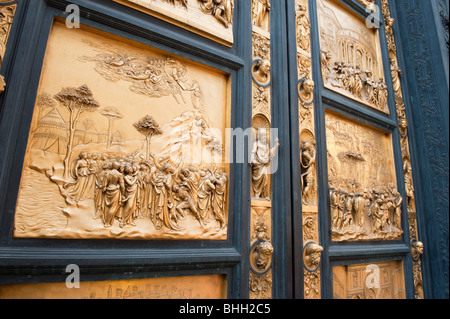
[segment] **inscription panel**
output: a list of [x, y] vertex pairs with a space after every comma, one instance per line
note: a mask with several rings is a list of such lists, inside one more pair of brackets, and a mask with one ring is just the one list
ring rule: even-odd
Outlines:
[[226, 277], [222, 275], [209, 275], [205, 276], [196, 276], [142, 279], [110, 281], [81, 282], [79, 288], [75, 289], [68, 289], [65, 283], [52, 283], [9, 285], [0, 286], [0, 299], [226, 299], [226, 294], [227, 286]]
[[326, 113], [327, 148], [330, 192], [332, 239], [336, 241], [351, 240], [389, 240], [400, 239], [402, 232], [401, 227], [402, 197], [397, 190], [391, 135], [377, 129], [331, 113]]
[[222, 142], [229, 119], [229, 75], [207, 67], [122, 39], [112, 38], [90, 29], [71, 30], [56, 22], [50, 35], [28, 141], [16, 211], [14, 237], [154, 239], [226, 239], [228, 218], [228, 167], [222, 147]]

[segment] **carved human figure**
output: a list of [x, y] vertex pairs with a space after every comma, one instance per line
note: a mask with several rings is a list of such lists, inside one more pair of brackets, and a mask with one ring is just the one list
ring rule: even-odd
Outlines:
[[342, 228], [351, 228], [353, 225], [354, 220], [353, 217], [354, 199], [354, 195], [355, 194], [351, 193], [346, 196], [345, 201], [345, 210], [343, 219]]
[[297, 43], [300, 48], [306, 51], [309, 51], [310, 47], [310, 29], [311, 27], [306, 6], [302, 4], [298, 5], [297, 16]]
[[407, 206], [409, 211], [414, 211], [415, 207], [415, 199], [413, 182], [412, 177], [412, 170], [408, 160], [405, 160], [403, 169], [404, 171], [405, 187], [407, 199]]
[[319, 266], [321, 258], [321, 254], [323, 250], [323, 247], [315, 243], [310, 243], [312, 244], [308, 244], [305, 246], [304, 259], [305, 266], [309, 269], [315, 269]]
[[215, 182], [216, 180], [214, 175], [209, 170], [203, 169], [200, 172], [200, 183], [198, 191], [198, 207], [199, 213], [203, 221], [206, 223], [210, 220], [212, 213], [212, 201], [213, 193], [215, 190]]
[[122, 202], [124, 207], [123, 212], [122, 219], [119, 225], [122, 229], [126, 225], [137, 226], [134, 222], [136, 216], [135, 214], [137, 210], [138, 204], [138, 173], [134, 170], [132, 165], [125, 166], [125, 174], [124, 178], [125, 190], [123, 194]]
[[343, 225], [344, 220], [345, 204], [345, 200], [347, 195], [347, 191], [343, 189], [339, 188], [337, 194], [337, 202], [338, 214], [334, 224], [334, 228], [338, 230], [341, 230]]
[[263, 59], [262, 60], [258, 60], [254, 63], [253, 67], [252, 72], [254, 78], [259, 84], [264, 85], [268, 84], [270, 80], [270, 71], [271, 65], [270, 61]]
[[187, 187], [183, 185], [174, 184], [172, 189], [173, 189], [174, 198], [178, 200], [179, 202], [177, 206], [176, 205], [176, 210], [180, 213], [178, 214], [184, 215], [184, 210], [188, 210], [192, 212], [199, 222], [202, 227], [204, 227], [204, 224], [196, 207]]
[[234, 7], [234, 0], [197, 0], [201, 2], [200, 7], [202, 11], [206, 13], [211, 14], [228, 29], [232, 23]]
[[365, 201], [364, 194], [361, 192], [357, 192], [354, 197], [353, 204], [355, 215], [355, 224], [360, 228], [364, 227], [365, 213]]
[[195, 169], [193, 168], [186, 167], [181, 169], [179, 176], [179, 184], [186, 187], [189, 191], [190, 195], [194, 202], [194, 205], [197, 206], [198, 197], [199, 179], [199, 174], [193, 170]]
[[383, 218], [384, 210], [380, 207], [382, 207], [383, 201], [381, 198], [379, 198], [375, 200], [375, 201], [372, 208], [373, 224], [373, 232], [376, 233], [381, 232], [383, 229]]
[[330, 52], [328, 51], [321, 51], [321, 58], [322, 76], [325, 83], [328, 79], [328, 76], [331, 71], [330, 64], [330, 63], [332, 56]]
[[302, 101], [306, 103], [310, 103], [313, 101], [314, 95], [314, 90], [315, 84], [313, 80], [307, 79], [299, 83], [299, 95]]
[[315, 145], [313, 141], [308, 141], [301, 144], [301, 160], [302, 172], [301, 176], [302, 182], [302, 201], [304, 204], [311, 203], [311, 191], [314, 186], [315, 180], [315, 170], [316, 154]]
[[261, 27], [263, 23], [271, 8], [270, 0], [252, 0], [252, 8], [253, 20], [253, 24], [259, 27]]
[[168, 208], [167, 204], [168, 202], [167, 198], [167, 194], [166, 181], [167, 179], [165, 175], [162, 171], [158, 170], [154, 175], [151, 181], [153, 188], [152, 208], [150, 217], [153, 222], [156, 229], [161, 229], [163, 224], [162, 222], [164, 210]]
[[414, 259], [415, 260], [419, 259], [419, 258], [423, 253], [424, 246], [422, 242], [415, 240], [413, 240], [411, 246], [411, 252]]
[[105, 203], [103, 191], [103, 185], [105, 178], [105, 176], [112, 167], [112, 163], [110, 162], [105, 162], [102, 167], [102, 171], [99, 173], [95, 183], [94, 199], [95, 211], [94, 219], [96, 219], [102, 217], [102, 220], [104, 224], [105, 222], [104, 218], [105, 216], [104, 212], [105, 208]]
[[332, 227], [335, 228], [336, 228], [338, 217], [338, 202], [339, 198], [338, 191], [334, 186], [330, 185], [330, 207], [331, 215]]
[[96, 182], [99, 169], [97, 160], [100, 154], [94, 153], [93, 154], [89, 154], [86, 160], [87, 160], [88, 166], [88, 180], [86, 186], [86, 191], [88, 195], [88, 199], [92, 199], [94, 195], [95, 191], [95, 184]]
[[391, 68], [390, 66], [391, 72], [391, 74], [393, 83], [394, 91], [397, 96], [402, 96], [401, 89], [400, 74], [401, 76], [402, 72], [400, 68], [398, 67], [397, 62], [395, 58], [391, 58], [390, 60]]
[[377, 98], [376, 105], [382, 109], [387, 105], [387, 99], [388, 95], [387, 86], [383, 79], [381, 78], [377, 81], [376, 86], [376, 96]]
[[89, 183], [89, 173], [88, 152], [82, 151], [79, 155], [74, 161], [75, 165], [71, 172], [72, 176], [75, 181], [64, 184], [62, 188], [70, 188], [68, 192], [68, 197], [76, 201], [82, 201], [89, 198], [88, 181]]
[[264, 270], [269, 266], [274, 249], [272, 245], [269, 241], [264, 241], [260, 243], [255, 247], [255, 255], [254, 253], [255, 263], [256, 267], [261, 270]]
[[169, 207], [169, 202], [171, 198], [172, 189], [175, 182], [174, 178], [179, 172], [181, 167], [182, 159], [182, 157], [176, 167], [168, 162], [164, 162], [164, 164], [159, 163], [159, 159], [154, 161], [157, 170], [154, 179], [151, 181], [154, 187], [153, 213], [152, 218], [156, 229], [160, 229], [163, 225], [170, 229], [176, 230], [176, 227], [171, 222]]
[[120, 166], [119, 162], [115, 162], [110, 165], [111, 169], [106, 172], [103, 181], [104, 212], [103, 216], [104, 226], [107, 228], [112, 226], [115, 218], [121, 206], [122, 202], [122, 194], [125, 193], [125, 181], [123, 175], [117, 170]]
[[362, 98], [362, 83], [361, 74], [362, 72], [359, 65], [357, 65], [355, 70], [353, 72], [353, 76], [354, 82], [351, 89], [352, 94], [359, 98]]
[[221, 170], [218, 170], [215, 175], [215, 187], [213, 195], [212, 205], [213, 211], [215, 218], [219, 224], [219, 229], [222, 229], [226, 227], [225, 214], [225, 202], [226, 196], [227, 178], [227, 174]]
[[274, 156], [279, 145], [278, 138], [276, 144], [271, 150], [267, 138], [267, 133], [265, 129], [258, 129], [257, 137], [253, 144], [251, 158], [252, 180], [253, 197], [258, 198], [264, 198], [268, 200], [270, 199], [270, 176], [271, 172], [270, 168], [271, 160]]

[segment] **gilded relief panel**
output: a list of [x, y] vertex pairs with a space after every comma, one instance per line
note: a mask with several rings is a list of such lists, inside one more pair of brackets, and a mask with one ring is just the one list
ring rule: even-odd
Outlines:
[[251, 0], [252, 10], [251, 14], [252, 28], [252, 107], [252, 146], [250, 163], [251, 171], [251, 181], [250, 244], [249, 299], [272, 299], [272, 257], [274, 250], [272, 243], [272, 212], [271, 208], [272, 192], [272, 182], [271, 173], [272, 160], [275, 156], [279, 145], [277, 140], [275, 146], [271, 146], [271, 137], [270, 133], [271, 123], [271, 47], [270, 22], [271, 0]]
[[[11, 4], [12, 1], [8, 1], [2, 0], [4, 1], [0, 1], [0, 68], [2, 65], [5, 54], [8, 41], [11, 30], [12, 25], [17, 7], [17, 4]], [[0, 94], [3, 93], [6, 87], [6, 83], [3, 75], [0, 75]], [[4, 3], [10, 3], [6, 5]]]
[[364, 20], [352, 13], [336, 1], [332, 0], [317, 0], [319, 18], [322, 74], [325, 87], [370, 106], [385, 113], [389, 113], [387, 101], [388, 94], [383, 72], [379, 35], [377, 28], [368, 28]]
[[343, 266], [337, 266], [333, 267], [333, 299], [406, 299], [403, 269], [403, 265], [401, 261], [393, 261], [387, 262], [371, 264], [366, 264]]
[[113, 0], [119, 3], [126, 5], [140, 11], [147, 13], [201, 35], [228, 46], [232, 45], [234, 41], [233, 36], [233, 30], [234, 0], [140, 0]]
[[226, 277], [222, 275], [206, 275], [202, 276], [195, 276], [139, 279], [110, 281], [85, 282], [81, 282], [79, 288], [75, 289], [68, 289], [65, 283], [51, 283], [8, 285], [0, 286], [0, 299], [226, 299], [227, 284]]
[[55, 22], [49, 39], [29, 136], [16, 210], [14, 237], [147, 239], [226, 239], [228, 219], [228, 170], [222, 146], [225, 129], [229, 124], [229, 75], [166, 53], [89, 29], [68, 29], [62, 24]]
[[332, 233], [332, 239], [336, 241], [373, 240], [391, 240], [400, 239], [403, 232], [401, 228], [402, 197], [397, 190], [391, 136], [384, 132], [357, 122], [331, 113], [326, 113], [327, 148], [330, 191], [330, 205]]

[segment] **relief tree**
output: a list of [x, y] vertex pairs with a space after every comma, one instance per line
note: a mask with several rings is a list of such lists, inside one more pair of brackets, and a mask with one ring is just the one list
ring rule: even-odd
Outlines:
[[64, 165], [64, 173], [63, 177], [67, 179], [69, 175], [69, 161], [73, 147], [74, 136], [76, 129], [77, 123], [82, 113], [86, 111], [93, 112], [99, 108], [99, 104], [93, 97], [91, 90], [85, 85], [76, 88], [72, 87], [65, 87], [57, 94], [54, 97], [57, 101], [69, 111], [69, 139], [68, 141], [66, 155], [63, 161]]
[[49, 93], [43, 92], [45, 93], [40, 94], [37, 99], [37, 104], [39, 108], [39, 118], [42, 118], [44, 111], [49, 108], [55, 108], [57, 104], [56, 103], [55, 101]]
[[101, 114], [108, 118], [108, 132], [107, 147], [109, 148], [112, 144], [112, 130], [114, 121], [118, 119], [122, 119], [123, 115], [118, 111], [118, 109], [112, 106], [111, 106], [104, 108]]
[[152, 116], [147, 115], [139, 121], [135, 123], [134, 122], [134, 126], [138, 132], [142, 134], [146, 137], [147, 147], [147, 159], [150, 159], [150, 148], [151, 138], [155, 135], [161, 135], [163, 132], [160, 128], [158, 123], [156, 122]]

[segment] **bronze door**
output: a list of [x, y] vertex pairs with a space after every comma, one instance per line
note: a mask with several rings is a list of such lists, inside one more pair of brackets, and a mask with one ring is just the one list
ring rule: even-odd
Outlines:
[[292, 99], [291, 114], [298, 122], [292, 121], [292, 143], [299, 146], [299, 158], [292, 163], [299, 173], [293, 183], [293, 191], [302, 192], [293, 209], [294, 265], [295, 296], [304, 298], [371, 299], [423, 298], [421, 266], [422, 243], [417, 238], [415, 198], [412, 178], [405, 105], [395, 42], [396, 26], [392, 18], [388, 0], [370, 1], [297, 0], [288, 2], [288, 28]]
[[[415, 201], [405, 104], [396, 45], [396, 28], [388, 0], [222, 0], [221, 5], [205, 0], [171, 1], [132, 0], [96, 1], [73, 0], [71, 5], [60, 0], [0, 2], [7, 31], [0, 61], [7, 89], [1, 92], [0, 145], [3, 149], [0, 174], [0, 264], [1, 270], [0, 297], [58, 291], [84, 298], [306, 298], [423, 298], [421, 259], [423, 246], [418, 237]], [[68, 277], [73, 285], [81, 281], [82, 290], [65, 290]]]

